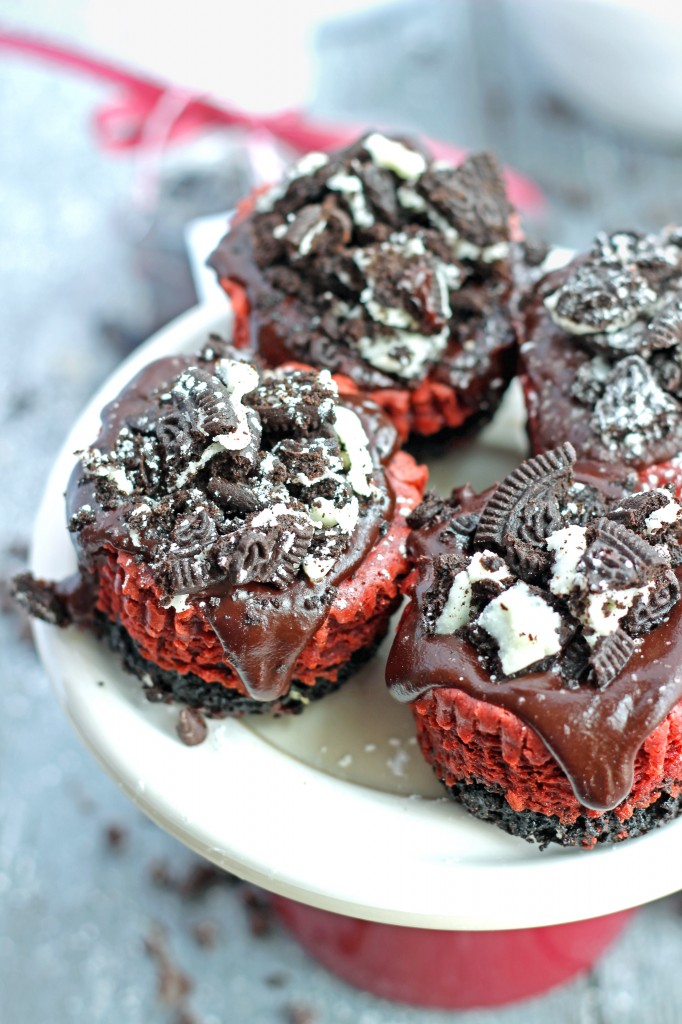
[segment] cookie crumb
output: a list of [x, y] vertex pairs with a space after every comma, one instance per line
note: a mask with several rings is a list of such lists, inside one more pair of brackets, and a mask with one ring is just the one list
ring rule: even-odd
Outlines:
[[179, 713], [176, 729], [178, 735], [181, 741], [188, 746], [195, 746], [200, 744], [206, 739], [208, 732], [207, 724], [202, 714], [198, 710], [191, 708], [183, 708]]

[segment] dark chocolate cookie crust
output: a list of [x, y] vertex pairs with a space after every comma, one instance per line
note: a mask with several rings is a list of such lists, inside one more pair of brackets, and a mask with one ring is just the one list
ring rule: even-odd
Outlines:
[[630, 818], [623, 822], [612, 810], [595, 818], [582, 815], [573, 824], [563, 824], [556, 815], [549, 816], [527, 810], [516, 812], [508, 805], [501, 787], [489, 787], [478, 779], [469, 783], [461, 781], [452, 786], [445, 786], [450, 796], [478, 819], [492, 823], [509, 834], [545, 849], [552, 843], [567, 847], [581, 847], [614, 843], [643, 835], [677, 818], [682, 812], [682, 794], [675, 796], [664, 789], [658, 799], [647, 808], [635, 810]]
[[301, 713], [309, 702], [318, 700], [335, 691], [373, 656], [386, 631], [370, 645], [355, 652], [347, 663], [342, 666], [335, 681], [321, 678], [312, 686], [293, 680], [288, 694], [274, 702], [258, 701], [219, 683], [207, 683], [194, 673], [183, 674], [163, 669], [142, 657], [134, 641], [120, 623], [113, 623], [98, 614], [98, 627], [102, 636], [114, 652], [120, 656], [125, 670], [145, 682], [144, 693], [149, 701], [155, 703], [174, 703], [200, 710], [208, 717], [240, 717], [245, 714], [265, 714], [277, 716]]

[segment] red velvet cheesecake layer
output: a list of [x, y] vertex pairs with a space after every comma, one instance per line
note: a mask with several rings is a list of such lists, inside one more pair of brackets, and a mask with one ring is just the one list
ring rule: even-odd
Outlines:
[[[419, 743], [425, 758], [445, 785], [451, 786], [458, 782], [480, 783], [502, 793], [513, 812], [529, 811], [558, 818], [561, 825], [572, 825], [582, 816], [593, 819], [598, 832], [599, 812], [585, 808], [576, 799], [567, 776], [537, 734], [511, 712], [474, 698], [457, 689], [433, 689], [411, 704], [417, 726]], [[674, 797], [682, 793], [682, 706], [678, 704], [644, 742], [636, 758], [634, 783], [629, 796], [612, 811], [624, 824], [622, 839], [627, 835], [627, 822], [636, 810], [650, 807], [664, 791]], [[585, 837], [583, 846], [595, 846], [598, 835]]]
[[[387, 468], [387, 476], [396, 498], [395, 514], [387, 533], [374, 547], [355, 574], [343, 581], [327, 618], [303, 651], [296, 664], [293, 678], [310, 687], [321, 679], [335, 681], [341, 669], [355, 652], [372, 645], [386, 631], [388, 619], [399, 603], [401, 582], [410, 568], [405, 553], [405, 543], [409, 530], [404, 519], [421, 500], [427, 473], [410, 455], [400, 452], [393, 457]], [[181, 613], [162, 606], [160, 592], [148, 567], [131, 555], [111, 549], [100, 566], [97, 609], [113, 622], [119, 622], [134, 640], [142, 657], [169, 671], [185, 674], [191, 672], [207, 682], [222, 684], [243, 693], [247, 693], [235, 672], [226, 664], [223, 649], [213, 629], [200, 609], [191, 606]]]

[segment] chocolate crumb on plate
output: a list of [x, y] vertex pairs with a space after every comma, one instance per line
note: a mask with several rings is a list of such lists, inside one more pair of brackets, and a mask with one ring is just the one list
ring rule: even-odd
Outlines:
[[129, 837], [127, 829], [122, 826], [112, 823], [106, 827], [104, 837], [107, 848], [112, 851], [118, 853], [122, 852], [125, 848], [128, 842]]
[[194, 981], [183, 969], [173, 962], [168, 948], [167, 935], [165, 929], [156, 923], [145, 938], [144, 943], [144, 949], [156, 966], [157, 997], [160, 1003], [175, 1009], [184, 1009], [187, 998], [194, 988]]
[[240, 894], [247, 913], [248, 923], [251, 934], [255, 937], [262, 938], [270, 934], [273, 928], [273, 913], [266, 894], [250, 886], [242, 888]]
[[206, 722], [202, 714], [198, 710], [191, 708], [182, 708], [179, 713], [177, 725], [177, 733], [181, 741], [187, 746], [195, 746], [202, 743], [208, 734], [208, 730]]

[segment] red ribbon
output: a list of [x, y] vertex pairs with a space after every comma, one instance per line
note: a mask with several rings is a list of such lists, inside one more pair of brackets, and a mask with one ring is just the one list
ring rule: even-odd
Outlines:
[[[270, 115], [252, 115], [232, 108], [218, 100], [182, 90], [64, 46], [19, 32], [0, 31], [0, 48], [35, 57], [108, 81], [120, 88], [119, 97], [95, 110], [94, 126], [98, 141], [107, 152], [119, 152], [159, 145], [159, 137], [153, 126], [161, 104], [167, 104], [168, 112], [163, 124], [162, 144], [220, 125], [240, 128], [246, 131], [266, 132], [298, 153], [314, 150], [331, 150], [347, 144], [359, 135], [361, 130], [356, 126], [331, 126], [311, 122], [298, 109]], [[514, 205], [527, 209], [539, 205], [543, 196], [532, 182], [513, 171], [506, 171], [510, 197]], [[457, 163], [465, 151], [427, 138], [427, 143], [436, 156]]]

